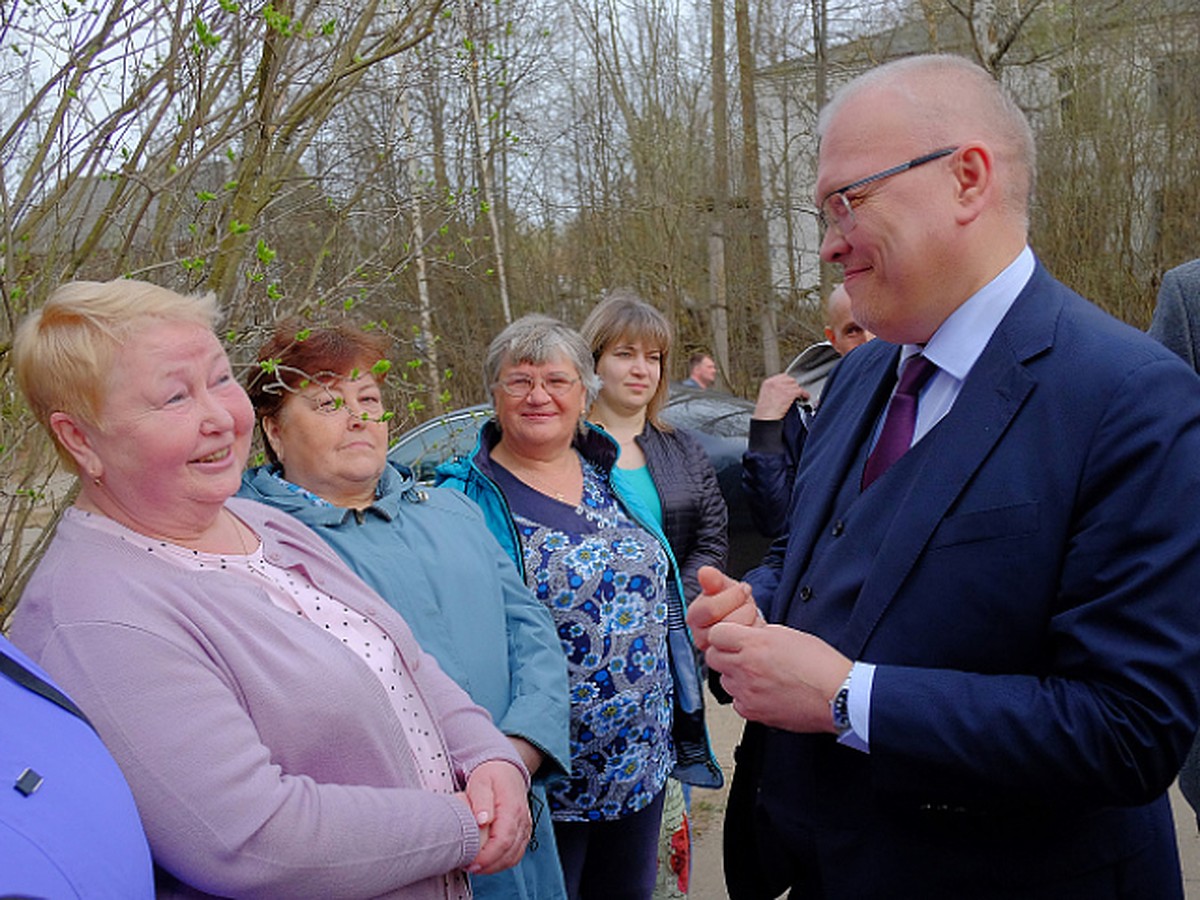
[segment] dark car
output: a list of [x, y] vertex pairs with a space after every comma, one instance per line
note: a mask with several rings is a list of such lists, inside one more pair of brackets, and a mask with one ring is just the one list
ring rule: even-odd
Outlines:
[[[662, 414], [664, 421], [692, 432], [703, 446], [716, 470], [721, 490], [729, 508], [730, 528], [729, 574], [739, 577], [761, 561], [770, 541], [755, 531], [741, 485], [742, 457], [747, 445], [752, 402], [716, 391], [702, 391], [674, 385]], [[490, 405], [480, 404], [440, 415], [400, 435], [389, 452], [389, 458], [410, 468], [420, 482], [433, 484], [436, 466], [447, 459], [470, 454], [475, 447], [479, 430], [492, 414]]]

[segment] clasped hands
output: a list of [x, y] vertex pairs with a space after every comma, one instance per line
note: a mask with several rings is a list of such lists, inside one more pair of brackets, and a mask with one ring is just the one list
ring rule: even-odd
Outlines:
[[481, 764], [471, 771], [464, 791], [458, 795], [469, 805], [480, 831], [480, 850], [466, 870], [472, 874], [488, 875], [508, 869], [519, 862], [528, 844], [532, 831], [532, 824], [525, 781], [520, 769], [511, 763], [499, 760], [492, 760]]
[[835, 732], [829, 702], [848, 675], [853, 662], [818, 637], [786, 626], [766, 624], [755, 602], [749, 584], [734, 580], [713, 567], [702, 567], [698, 574], [702, 593], [691, 603], [686, 617], [697, 645], [705, 654], [707, 665], [721, 674], [721, 686], [733, 697], [733, 709], [744, 718], [794, 732]]

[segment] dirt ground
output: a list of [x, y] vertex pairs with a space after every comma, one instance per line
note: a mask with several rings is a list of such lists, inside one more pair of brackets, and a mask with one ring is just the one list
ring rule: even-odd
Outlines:
[[[733, 768], [733, 750], [741, 735], [742, 721], [730, 707], [718, 705], [710, 695], [707, 699], [706, 711], [711, 737], [717, 757], [726, 775], [726, 788], [718, 791], [695, 789], [692, 794], [692, 814], [694, 849], [691, 889], [689, 893], [691, 900], [727, 900], [721, 857], [721, 831], [726, 793]], [[1187, 900], [1200, 900], [1200, 835], [1195, 816], [1176, 787], [1171, 792]]]

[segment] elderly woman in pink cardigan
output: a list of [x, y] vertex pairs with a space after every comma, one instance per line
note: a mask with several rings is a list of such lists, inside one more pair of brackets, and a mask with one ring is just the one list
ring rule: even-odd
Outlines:
[[146, 283], [124, 281], [66, 284], [22, 324], [13, 347], [18, 380], [28, 402], [82, 482], [78, 499], [65, 515], [17, 610], [10, 637], [75, 697], [109, 747], [133, 789], [157, 866], [159, 896], [469, 898], [468, 872], [494, 873], [518, 862], [529, 838], [528, 775], [512, 744], [416, 644], [402, 618], [349, 570], [316, 534], [288, 515], [236, 498], [253, 424], [252, 408], [212, 330], [216, 313], [212, 298], [187, 298]]

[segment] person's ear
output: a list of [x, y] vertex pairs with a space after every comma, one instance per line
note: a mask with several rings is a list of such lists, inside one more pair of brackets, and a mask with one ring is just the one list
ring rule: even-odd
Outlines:
[[91, 437], [91, 429], [65, 412], [58, 411], [51, 413], [49, 419], [49, 428], [59, 443], [73, 458], [81, 476], [93, 481], [101, 479], [104, 473], [103, 463], [96, 451]]
[[280, 464], [283, 465], [284, 461], [284, 455], [283, 442], [280, 435], [280, 428], [277, 419], [273, 416], [263, 416], [261, 420], [261, 425], [264, 437], [270, 446]]
[[953, 169], [956, 181], [956, 201], [958, 208], [957, 217], [960, 224], [965, 224], [977, 218], [992, 201], [995, 189], [995, 160], [991, 149], [983, 142], [972, 142], [963, 145], [956, 153], [953, 164]]

